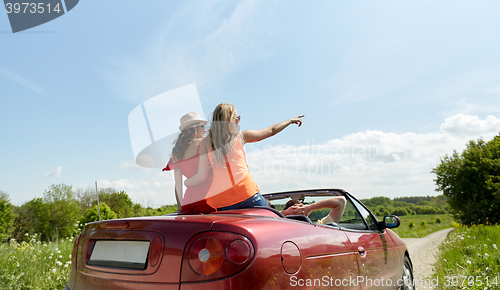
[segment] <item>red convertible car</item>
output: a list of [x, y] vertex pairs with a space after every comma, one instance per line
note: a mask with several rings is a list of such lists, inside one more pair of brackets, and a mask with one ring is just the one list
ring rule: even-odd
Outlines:
[[402, 240], [390, 229], [400, 225], [399, 217], [387, 216], [380, 222], [364, 205], [342, 189], [321, 189], [265, 194], [266, 198], [274, 203], [283, 204], [291, 198], [308, 201], [315, 200], [330, 196], [343, 195], [348, 201], [340, 223], [316, 224], [305, 215], [283, 216], [281, 212], [269, 207], [263, 207], [226, 211], [203, 215], [170, 214], [165, 216], [132, 218], [89, 223], [76, 240], [73, 248], [71, 274], [67, 290], [110, 289], [197, 289], [212, 290], [230, 289], [414, 289], [412, 266], [408, 251]]

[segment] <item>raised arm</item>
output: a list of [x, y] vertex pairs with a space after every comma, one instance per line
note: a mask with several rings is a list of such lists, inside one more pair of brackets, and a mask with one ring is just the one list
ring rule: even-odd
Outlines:
[[252, 142], [256, 142], [270, 137], [278, 133], [284, 129], [291, 124], [298, 124], [298, 127], [300, 127], [302, 123], [301, 118], [305, 117], [303, 115], [290, 119], [273, 125], [269, 127], [259, 130], [246, 130], [242, 132], [244, 141], [248, 143]]
[[190, 178], [186, 179], [184, 183], [186, 187], [187, 186], [192, 186], [197, 185], [203, 182], [207, 179], [210, 169], [210, 162], [208, 156], [208, 146], [210, 146], [210, 141], [208, 137], [206, 137], [202, 142], [199, 152], [199, 162], [198, 173], [193, 176]]

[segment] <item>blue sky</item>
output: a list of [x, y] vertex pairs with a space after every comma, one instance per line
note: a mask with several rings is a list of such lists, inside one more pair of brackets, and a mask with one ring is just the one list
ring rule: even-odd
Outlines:
[[130, 112], [143, 102], [169, 90], [195, 82], [205, 116], [220, 102], [234, 103], [242, 117], [241, 129], [259, 129], [301, 114], [306, 114], [302, 128], [290, 127], [275, 137], [247, 147], [248, 159], [252, 174], [263, 192], [325, 187], [341, 187], [359, 197], [435, 195], [431, 171], [442, 156], [464, 148], [467, 140], [482, 137], [489, 140], [500, 131], [500, 20], [497, 16], [500, 6], [497, 1], [417, 1], [154, 1], [140, 2], [107, 0], [103, 1], [82, 1], [69, 13], [48, 23], [23, 32], [12, 34], [6, 13], [0, 13], [0, 96], [3, 111], [0, 115], [0, 190], [8, 193], [13, 204], [18, 205], [42, 195], [49, 185], [63, 182], [77, 188], [88, 188], [98, 181], [100, 185], [127, 191], [135, 202], [155, 206], [174, 203], [172, 176], [155, 169], [142, 169], [135, 164], [129, 135], [127, 119]]

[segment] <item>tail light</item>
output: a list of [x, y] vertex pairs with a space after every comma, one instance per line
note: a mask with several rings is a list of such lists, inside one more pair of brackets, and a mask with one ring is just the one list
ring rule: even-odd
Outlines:
[[159, 237], [155, 237], [153, 240], [153, 242], [151, 244], [151, 248], [149, 256], [150, 266], [153, 267], [157, 264], [161, 255], [162, 247], [162, 243], [160, 238]]
[[185, 250], [182, 269], [181, 282], [190, 282], [210, 280], [225, 277], [236, 274], [246, 268], [252, 260], [254, 256], [254, 249], [252, 244], [249, 239], [244, 236], [237, 234], [225, 232], [208, 232], [199, 234], [190, 239]]

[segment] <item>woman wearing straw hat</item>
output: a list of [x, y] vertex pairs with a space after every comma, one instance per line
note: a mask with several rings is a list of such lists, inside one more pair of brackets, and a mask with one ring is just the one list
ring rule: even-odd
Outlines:
[[179, 129], [181, 132], [177, 140], [174, 141], [175, 145], [172, 151], [172, 157], [163, 171], [174, 170], [176, 198], [178, 207], [181, 212], [208, 213], [215, 210], [207, 205], [205, 198], [212, 182], [212, 174], [211, 169], [208, 170], [206, 179], [202, 182], [194, 186], [188, 186], [183, 196], [182, 176], [188, 178], [193, 176], [198, 172], [199, 160], [199, 149], [204, 136], [205, 131], [204, 127], [208, 122], [204, 120], [195, 112], [190, 112], [181, 117]]
[[291, 124], [296, 124], [300, 127], [302, 123], [301, 116], [284, 121], [261, 130], [246, 130], [240, 133], [238, 125], [240, 121], [240, 117], [237, 113], [235, 106], [223, 103], [217, 106], [214, 111], [209, 134], [201, 143], [199, 165], [199, 172], [184, 182], [187, 187], [201, 184], [210, 178], [210, 170], [213, 170], [213, 181], [206, 198], [207, 204], [219, 211], [258, 206], [267, 206], [267, 202], [262, 196], [258, 187], [250, 175], [243, 146], [245, 143], [256, 142], [271, 137], [284, 129]]

